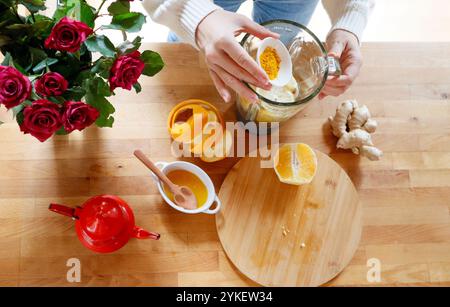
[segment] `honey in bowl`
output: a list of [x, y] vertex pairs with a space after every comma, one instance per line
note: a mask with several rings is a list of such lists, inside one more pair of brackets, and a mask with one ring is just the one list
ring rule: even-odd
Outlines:
[[[195, 196], [197, 201], [197, 208], [201, 207], [205, 204], [208, 197], [208, 191], [206, 186], [201, 179], [194, 174], [185, 170], [179, 169], [177, 170], [172, 170], [166, 174], [169, 179], [175, 184], [181, 186], [185, 186], [191, 189]], [[168, 187], [165, 184], [163, 187], [165, 193], [170, 200], [174, 203], [174, 198], [172, 193]]]

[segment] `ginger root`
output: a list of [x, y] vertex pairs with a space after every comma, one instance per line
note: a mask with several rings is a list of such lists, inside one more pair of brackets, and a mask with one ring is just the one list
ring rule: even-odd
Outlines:
[[371, 133], [375, 132], [377, 126], [377, 122], [371, 118], [370, 112], [366, 106], [359, 106], [356, 100], [349, 100], [340, 104], [337, 109], [334, 117], [330, 115], [329, 120], [334, 135], [339, 138], [336, 147], [344, 149], [351, 149], [354, 154], [359, 154], [366, 157], [371, 160], [379, 160], [382, 155], [382, 151], [375, 147], [371, 139]]

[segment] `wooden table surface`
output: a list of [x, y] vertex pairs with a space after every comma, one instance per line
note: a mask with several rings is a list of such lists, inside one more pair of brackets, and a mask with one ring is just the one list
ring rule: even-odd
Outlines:
[[[237, 271], [225, 256], [217, 237], [214, 217], [204, 214], [190, 216], [179, 213], [164, 204], [146, 170], [132, 155], [134, 149], [139, 148], [156, 160], [171, 160], [170, 139], [166, 129], [166, 118], [172, 106], [183, 99], [200, 98], [216, 103], [230, 121], [234, 118], [234, 104], [222, 104], [196, 51], [185, 45], [154, 44], [146, 46], [160, 52], [168, 66], [155, 78], [142, 78], [143, 91], [140, 95], [120, 90], [115, 98], [116, 122], [113, 129], [90, 128], [83, 132], [54, 138], [43, 144], [31, 137], [22, 135], [3, 107], [0, 111], [0, 120], [7, 122], [0, 127], [0, 285], [97, 285], [228, 286], [255, 285]], [[305, 142], [331, 156], [346, 170], [358, 189], [363, 207], [363, 232], [360, 246], [348, 267], [327, 285], [372, 285], [366, 279], [368, 258], [378, 258], [381, 262], [381, 282], [376, 285], [450, 285], [450, 43], [368, 43], [363, 46], [365, 65], [356, 83], [343, 97], [311, 102], [309, 107], [281, 128], [281, 141]], [[138, 225], [162, 233], [161, 241], [133, 240], [118, 252], [106, 255], [95, 254], [82, 246], [76, 238], [73, 220], [47, 211], [49, 202], [61, 202], [74, 207], [95, 194], [115, 194], [124, 198], [134, 209]], [[348, 97], [367, 105], [379, 123], [379, 129], [374, 136], [374, 143], [386, 153], [381, 161], [372, 162], [334, 148], [336, 141], [326, 124], [326, 118], [333, 113], [337, 104]], [[215, 164], [197, 163], [211, 175], [218, 189], [226, 173], [237, 160], [229, 159]], [[73, 256], [81, 260], [82, 279], [80, 284], [69, 284], [66, 279], [66, 261]]]

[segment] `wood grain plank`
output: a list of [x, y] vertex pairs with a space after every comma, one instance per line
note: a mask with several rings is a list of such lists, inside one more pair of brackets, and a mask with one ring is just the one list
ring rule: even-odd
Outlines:
[[[183, 215], [164, 203], [145, 169], [131, 155], [137, 147], [157, 161], [171, 161], [176, 159], [171, 152], [169, 135], [166, 126], [166, 118], [174, 104], [189, 98], [200, 98], [214, 103], [229, 121], [236, 120], [234, 103], [224, 104], [210, 80], [204, 61], [196, 50], [185, 44], [145, 44], [142, 48], [160, 51], [167, 65], [155, 78], [141, 78], [142, 92], [138, 96], [119, 89], [111, 100], [116, 107], [115, 126], [110, 129], [89, 128], [82, 132], [77, 131], [68, 136], [59, 136], [42, 143], [20, 132], [10, 112], [0, 107], [0, 120], [5, 122], [0, 128], [0, 286], [79, 286], [66, 282], [66, 262], [69, 257], [78, 257], [82, 263], [82, 286], [259, 286], [240, 273], [225, 255], [217, 237], [214, 217], [207, 215]], [[304, 142], [329, 155], [346, 171], [357, 186], [363, 210], [364, 223], [361, 243], [347, 268], [326, 286], [450, 286], [450, 56], [450, 43], [368, 43], [363, 45], [364, 65], [360, 76], [348, 91], [340, 97], [328, 97], [321, 101], [314, 99], [298, 115], [281, 127], [280, 142]], [[161, 241], [132, 240], [126, 247], [111, 255], [95, 254], [82, 247], [75, 234], [73, 221], [48, 211], [48, 203], [55, 202], [75, 206], [100, 193], [118, 194], [133, 207], [137, 225], [162, 233]], [[336, 138], [331, 135], [326, 117], [334, 114], [337, 105], [345, 99], [355, 99], [368, 106], [373, 116], [380, 124], [372, 140], [385, 153], [381, 161], [373, 162], [336, 148]], [[197, 164], [210, 174], [218, 190], [228, 172], [239, 159], [228, 159], [211, 165], [196, 159], [186, 159]], [[376, 285], [367, 281], [367, 258], [379, 258], [382, 266], [382, 282]]]

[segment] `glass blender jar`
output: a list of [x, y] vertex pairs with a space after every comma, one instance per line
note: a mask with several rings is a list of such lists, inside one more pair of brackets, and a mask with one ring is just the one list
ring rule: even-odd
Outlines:
[[[271, 91], [265, 91], [250, 84], [245, 84], [256, 93], [259, 99], [258, 103], [252, 103], [244, 97], [238, 95], [237, 100], [237, 107], [239, 119], [244, 122], [284, 122], [306, 107], [307, 103], [319, 94], [329, 75], [339, 75], [341, 72], [338, 60], [333, 57], [328, 56], [326, 51], [323, 45], [317, 37], [306, 27], [298, 23], [286, 20], [272, 20], [261, 24], [273, 32], [280, 34], [280, 40], [287, 48], [291, 57], [293, 70], [293, 79], [285, 87], [280, 87], [272, 86]], [[248, 34], [243, 37], [241, 44], [246, 51], [256, 60], [256, 56], [261, 40], [253, 35]]]

